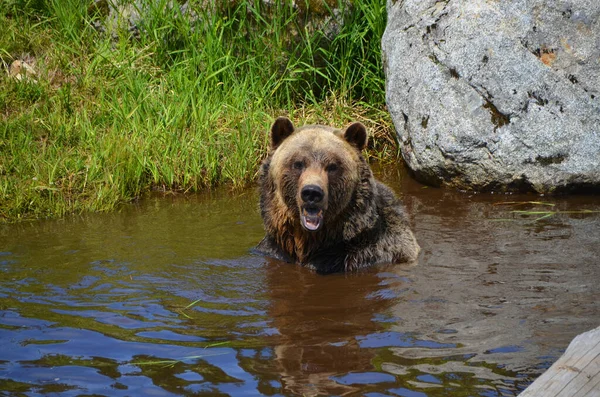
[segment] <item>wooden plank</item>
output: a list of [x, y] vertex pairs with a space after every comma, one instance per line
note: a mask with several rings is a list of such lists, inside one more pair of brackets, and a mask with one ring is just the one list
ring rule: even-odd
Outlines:
[[600, 327], [574, 337], [563, 355], [544, 373], [529, 386], [519, 397], [600, 397]]

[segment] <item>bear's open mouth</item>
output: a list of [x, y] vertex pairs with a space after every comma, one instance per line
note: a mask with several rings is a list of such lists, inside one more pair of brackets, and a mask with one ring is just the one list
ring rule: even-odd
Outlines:
[[301, 221], [302, 225], [306, 230], [311, 231], [317, 231], [321, 226], [323, 222], [323, 210], [316, 208], [305, 208], [307, 207], [301, 209]]

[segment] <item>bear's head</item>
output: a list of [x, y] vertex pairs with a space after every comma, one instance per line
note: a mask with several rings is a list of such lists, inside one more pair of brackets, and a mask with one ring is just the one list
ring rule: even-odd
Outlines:
[[293, 218], [298, 219], [304, 230], [310, 232], [316, 232], [322, 229], [325, 224], [336, 222], [337, 217], [350, 205], [367, 165], [361, 153], [367, 142], [367, 132], [365, 126], [357, 121], [344, 130], [318, 125], [311, 125], [295, 128], [291, 121], [284, 117], [278, 117], [271, 127], [271, 157], [268, 174], [278, 206], [285, 206], [288, 212], [294, 214]]

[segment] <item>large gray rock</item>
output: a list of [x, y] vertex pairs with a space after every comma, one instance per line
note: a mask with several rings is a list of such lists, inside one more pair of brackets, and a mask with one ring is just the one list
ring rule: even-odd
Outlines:
[[387, 103], [397, 130], [403, 158], [419, 180], [435, 185], [447, 185], [476, 190], [534, 190], [540, 192], [552, 192], [576, 190], [600, 190], [600, 0], [401, 0], [395, 2], [388, 0], [388, 24], [382, 41], [386, 79]]

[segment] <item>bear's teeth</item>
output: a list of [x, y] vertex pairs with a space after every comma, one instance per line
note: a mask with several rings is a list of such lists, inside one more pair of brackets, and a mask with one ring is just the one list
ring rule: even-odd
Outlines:
[[303, 210], [301, 216], [302, 224], [305, 229], [311, 231], [315, 231], [319, 229], [321, 225], [322, 221], [322, 211], [320, 211], [316, 214], [309, 214], [307, 210]]

